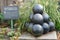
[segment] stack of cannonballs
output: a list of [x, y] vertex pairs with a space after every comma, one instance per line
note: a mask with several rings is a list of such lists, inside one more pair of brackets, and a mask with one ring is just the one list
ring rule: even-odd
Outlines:
[[27, 31], [37, 37], [38, 36], [43, 35], [41, 34], [45, 34], [54, 30], [55, 30], [55, 26], [54, 23], [49, 20], [50, 18], [48, 14], [43, 11], [43, 6], [39, 4], [36, 4], [33, 8], [33, 12], [30, 16], [30, 20], [32, 21], [25, 24]]

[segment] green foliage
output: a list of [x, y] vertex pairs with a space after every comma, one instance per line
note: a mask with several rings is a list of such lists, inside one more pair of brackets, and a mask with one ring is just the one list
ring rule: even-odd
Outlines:
[[19, 24], [20, 31], [20, 33], [22, 29], [23, 31], [25, 28], [25, 22], [30, 21], [29, 18], [30, 13], [32, 12], [32, 8], [34, 4], [34, 0], [31, 4], [31, 2], [24, 3], [24, 5], [21, 9], [20, 7], [20, 19], [18, 19], [18, 21], [20, 25]]
[[58, 6], [57, 4], [57, 0], [44, 0], [46, 1], [42, 0], [42, 3], [45, 9], [43, 10], [48, 13], [50, 17], [51, 18], [49, 19], [55, 23], [56, 30], [60, 30], [60, 14], [57, 10], [57, 6]]
[[[25, 22], [30, 21], [29, 19], [29, 15], [30, 15], [32, 11], [32, 7], [37, 3], [43, 5], [44, 7], [44, 12], [48, 13], [50, 17], [50, 21], [53, 21], [55, 24], [57, 30], [60, 30], [60, 12], [57, 11], [57, 5], [58, 7], [57, 2], [57, 0], [37, 0], [39, 1], [35, 0], [31, 0], [33, 1], [25, 2], [24, 1], [24, 6], [20, 8], [19, 9], [19, 13], [20, 17], [17, 21], [19, 25], [17, 26], [19, 26], [18, 29], [19, 31], [20, 29], [20, 32], [25, 29], [25, 24], [24, 26]], [[0, 13], [0, 18], [3, 18], [1, 14]]]
[[40, 0], [36, 1], [38, 0], [34, 0], [31, 2], [24, 3], [24, 5], [21, 9], [20, 7], [20, 19], [18, 20], [20, 24], [19, 28], [22, 30], [23, 30], [25, 26], [24, 27], [25, 22], [30, 21], [29, 18], [29, 16], [32, 11], [32, 7], [37, 3], [42, 4], [44, 7], [44, 11], [49, 14], [50, 18], [50, 21], [53, 21], [55, 23], [57, 31], [58, 30], [60, 30], [60, 14], [57, 10], [57, 5], [58, 7], [57, 2], [57, 0]]
[[57, 0], [40, 0], [40, 2], [38, 2], [44, 6], [44, 11], [49, 14], [50, 18], [50, 21], [53, 21], [55, 24], [56, 30], [60, 30], [60, 12], [57, 11], [57, 5], [58, 7], [57, 2]]
[[14, 31], [10, 31], [12, 32], [8, 32], [7, 35], [7, 36], [11, 37], [14, 36]]
[[0, 15], [0, 19], [3, 19], [3, 16], [1, 12]]

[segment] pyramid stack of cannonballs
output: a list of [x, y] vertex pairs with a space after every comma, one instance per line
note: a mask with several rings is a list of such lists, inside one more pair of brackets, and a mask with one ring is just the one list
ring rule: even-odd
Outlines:
[[37, 5], [34, 5], [33, 10], [33, 12], [30, 16], [30, 18], [31, 22], [26, 23], [25, 26], [28, 32], [32, 34], [37, 37], [38, 36], [42, 35], [55, 30], [55, 26], [53, 22], [49, 20], [50, 18], [48, 14], [43, 11], [43, 6], [39, 4], [35, 4]]

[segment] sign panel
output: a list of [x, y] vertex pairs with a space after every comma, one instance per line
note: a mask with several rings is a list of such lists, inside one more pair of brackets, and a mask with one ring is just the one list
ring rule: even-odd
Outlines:
[[18, 19], [19, 17], [19, 13], [18, 6], [5, 6], [3, 9], [3, 13], [4, 19], [7, 19], [5, 20], [10, 19]]

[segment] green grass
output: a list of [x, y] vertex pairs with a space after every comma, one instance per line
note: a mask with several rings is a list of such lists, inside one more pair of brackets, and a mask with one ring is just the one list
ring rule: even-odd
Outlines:
[[[30, 15], [32, 11], [32, 7], [37, 3], [43, 5], [44, 7], [44, 12], [48, 13], [50, 17], [50, 21], [53, 21], [55, 24], [56, 30], [60, 30], [60, 12], [57, 11], [57, 5], [58, 7], [57, 2], [57, 0], [37, 0], [39, 1], [35, 0], [31, 0], [33, 1], [31, 2], [24, 3], [24, 6], [23, 7], [19, 9], [20, 17], [17, 21], [19, 23], [18, 27], [19, 25], [18, 30], [20, 30], [20, 32], [25, 29], [25, 25], [24, 27], [25, 22], [30, 21], [29, 19], [29, 15]], [[2, 17], [1, 16], [1, 18], [2, 18]]]
[[56, 30], [60, 30], [60, 14], [57, 10], [57, 5], [58, 7], [57, 2], [57, 0], [42, 0], [41, 3], [44, 7], [45, 8], [44, 11], [48, 13], [50, 17], [50, 21], [53, 21], [55, 24]]
[[45, 7], [44, 11], [48, 13], [50, 17], [50, 21], [53, 21], [55, 24], [56, 30], [60, 30], [60, 14], [57, 10], [57, 5], [58, 7], [57, 2], [57, 0], [44, 0], [46, 1], [42, 0], [41, 4], [44, 5], [44, 9]]
[[[16, 22], [18, 22], [19, 25], [17, 26], [18, 28], [18, 32], [16, 32], [16, 36], [18, 34], [19, 36], [20, 32], [21, 34], [24, 29], [25, 31], [25, 25], [24, 27], [25, 22], [31, 21], [29, 19], [29, 15], [30, 15], [32, 11], [32, 7], [37, 3], [40, 4], [44, 6], [44, 12], [48, 13], [50, 17], [50, 21], [52, 21], [56, 24], [55, 25], [56, 30], [60, 30], [60, 12], [57, 11], [57, 5], [58, 7], [57, 2], [57, 0], [40, 0], [36, 1], [38, 0], [33, 0], [33, 2], [28, 2], [23, 4], [25, 5], [23, 7], [19, 9], [19, 13], [20, 17]], [[0, 19], [2, 19], [3, 18], [1, 13], [0, 15]], [[4, 40], [4, 38], [0, 38], [0, 40]], [[3, 35], [0, 36], [3, 37]], [[9, 21], [8, 20], [8, 22], [9, 22]], [[4, 30], [5, 30], [5, 29], [4, 28]]]
[[2, 17], [2, 13], [0, 13], [0, 19], [4, 18]]
[[40, 0], [36, 1], [38, 0], [33, 0], [33, 2], [28, 2], [23, 4], [25, 5], [21, 8], [20, 9], [20, 19], [18, 21], [20, 25], [19, 26], [19, 27], [22, 31], [25, 27], [24, 24], [26, 23], [24, 22], [30, 21], [29, 18], [29, 16], [32, 11], [32, 7], [37, 3], [38, 3], [44, 6], [44, 12], [48, 13], [50, 17], [50, 21], [53, 21], [55, 24], [56, 30], [60, 30], [60, 14], [57, 10], [57, 5], [58, 7], [57, 2], [57, 0]]

